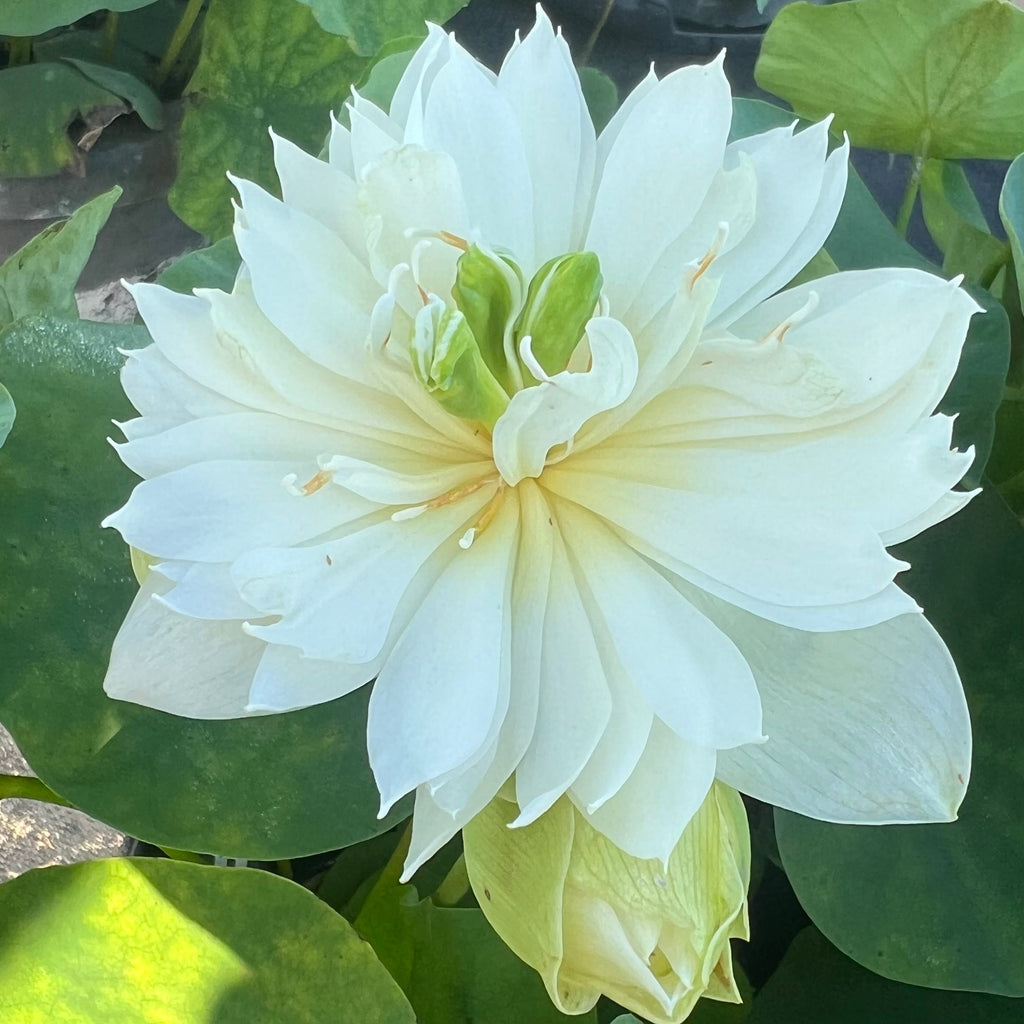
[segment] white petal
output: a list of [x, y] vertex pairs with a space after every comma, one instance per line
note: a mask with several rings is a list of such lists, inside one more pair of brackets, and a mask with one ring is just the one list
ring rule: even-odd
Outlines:
[[517, 48], [506, 57], [498, 77], [498, 88], [516, 113], [521, 130], [533, 188], [533, 211], [536, 264], [541, 264], [556, 256], [576, 248], [575, 226], [581, 197], [588, 207], [593, 180], [596, 139], [567, 43], [553, 29], [542, 9], [538, 8], [536, 25]]
[[200, 463], [139, 483], [124, 507], [106, 518], [103, 525], [115, 527], [130, 545], [159, 558], [226, 563], [253, 547], [290, 545], [309, 540], [377, 508], [340, 487], [324, 487], [306, 497], [289, 494], [281, 484], [284, 477], [305, 472], [305, 467], [298, 462], [214, 461]]
[[980, 308], [965, 291], [933, 275], [916, 270], [901, 268], [847, 272], [831, 275], [787, 291], [765, 301], [729, 328], [733, 333], [749, 339], [762, 338], [804, 305], [813, 291], [819, 299], [813, 312], [786, 332], [783, 347], [812, 355], [827, 366], [838, 382], [844, 421], [851, 419], [850, 410], [858, 406], [871, 410], [884, 401], [894, 403], [894, 389], [906, 389], [909, 395], [899, 406], [899, 415], [877, 420], [879, 430], [906, 425], [934, 410], [955, 373], [970, 317]]
[[226, 719], [247, 715], [248, 692], [265, 645], [242, 632], [240, 623], [196, 619], [177, 614], [153, 598], [173, 585], [157, 573], [150, 573], [135, 599], [113, 643], [109, 667], [103, 684], [107, 695], [184, 717], [204, 719]]
[[205, 563], [171, 563], [163, 562], [154, 567], [160, 574], [175, 581], [174, 587], [163, 595], [158, 595], [154, 598], [179, 614], [206, 619], [248, 619], [257, 615], [259, 611], [241, 598], [231, 576], [230, 565]]
[[444, 231], [461, 236], [469, 235], [471, 224], [466, 209], [459, 172], [452, 157], [442, 152], [431, 152], [414, 145], [405, 145], [388, 151], [367, 167], [359, 187], [359, 205], [367, 224], [369, 248], [378, 280], [386, 283], [393, 268], [401, 263], [409, 263], [416, 240], [407, 235], [408, 231]]
[[384, 664], [371, 695], [367, 737], [370, 761], [382, 798], [382, 815], [400, 796], [470, 759], [486, 740], [494, 715], [499, 691], [505, 621], [510, 613], [509, 595], [518, 515], [516, 502], [505, 501], [494, 520], [467, 551], [457, 553], [422, 602]]
[[581, 576], [600, 613], [618, 658], [656, 716], [682, 737], [708, 748], [732, 747], [761, 737], [761, 712], [757, 689], [745, 660], [730, 639], [599, 521], [567, 503], [559, 502], [553, 507]]
[[418, 47], [400, 79], [392, 98], [389, 113], [391, 120], [404, 132], [410, 127], [421, 131], [424, 101], [438, 71], [449, 60], [450, 39], [441, 27], [427, 22], [428, 37]]
[[545, 471], [544, 481], [549, 490], [579, 503], [618, 526], [630, 545], [643, 555], [678, 572], [677, 562], [684, 563], [734, 589], [771, 604], [788, 605], [845, 604], [870, 597], [882, 591], [906, 565], [888, 555], [876, 533], [853, 519], [810, 508], [795, 517], [791, 505], [764, 500], [751, 515], [750, 502], [726, 496], [700, 494], [634, 481], [627, 458], [623, 456], [614, 475], [591, 473], [585, 467], [589, 452]]
[[330, 115], [330, 130], [328, 142], [328, 160], [331, 166], [346, 176], [354, 178], [355, 172], [352, 151], [351, 133], [347, 127], [339, 122], [331, 110]]
[[346, 444], [349, 438], [339, 432], [267, 413], [242, 412], [191, 420], [160, 433], [139, 438], [115, 447], [123, 462], [134, 472], [143, 477], [157, 476], [201, 461], [244, 459], [256, 454], [266, 461], [308, 460], [320, 453], [334, 451]]
[[848, 142], [826, 158], [829, 122], [825, 121], [793, 135], [792, 128], [775, 130], [730, 145], [727, 160], [745, 153], [754, 164], [757, 181], [756, 218], [752, 228], [738, 245], [720, 258], [709, 272], [721, 279], [720, 290], [710, 318], [713, 324], [728, 324], [782, 287], [818, 252], [831, 230], [845, 194], [848, 157]]
[[365, 228], [357, 208], [357, 186], [350, 174], [344, 173], [332, 164], [312, 156], [288, 140], [271, 132], [274, 149], [274, 160], [280, 183], [284, 202], [321, 223], [340, 237], [350, 251], [362, 262], [366, 260]]
[[252, 682], [247, 710], [254, 712], [279, 713], [320, 704], [348, 694], [371, 680], [379, 669], [379, 661], [358, 665], [316, 660], [304, 657], [294, 648], [270, 644], [265, 649]]
[[197, 383], [172, 364], [160, 351], [156, 345], [150, 345], [143, 349], [131, 352], [121, 373], [121, 383], [132, 405], [143, 415], [118, 426], [129, 440], [148, 436], [184, 422], [196, 416], [217, 415], [244, 411], [244, 407]]
[[268, 625], [250, 627], [252, 633], [272, 643], [287, 644], [300, 649], [307, 657], [366, 663], [383, 649], [399, 604], [417, 573], [435, 551], [457, 531], [461, 535], [470, 519], [490, 496], [480, 492], [461, 501], [430, 511], [411, 521], [394, 522], [389, 518], [326, 543], [303, 547], [255, 550], [244, 555], [233, 565], [233, 577], [242, 596], [264, 614], [282, 616], [279, 620]]
[[[370, 501], [387, 505], [415, 505], [444, 497], [447, 492], [461, 491], [489, 477], [496, 483], [491, 463], [485, 461], [452, 463], [436, 462], [418, 457], [410, 462], [419, 472], [401, 472], [394, 469], [344, 455], [335, 455], [323, 463], [324, 469], [332, 474], [336, 483]], [[398, 460], [398, 468], [404, 464]]]
[[523, 268], [533, 268], [533, 221], [523, 213], [532, 209], [532, 188], [518, 118], [506, 99], [496, 89], [483, 69], [464, 51], [453, 45], [447, 62], [438, 70], [426, 99], [421, 139], [406, 134], [406, 142], [419, 142], [427, 148], [449, 154], [457, 164], [470, 221], [491, 244], [509, 249]]
[[535, 820], [565, 792], [585, 766], [609, 723], [612, 703], [595, 640], [563, 542], [558, 535], [554, 538], [550, 584], [544, 626], [538, 713], [532, 740], [516, 771], [516, 797], [522, 811], [513, 824], [524, 826]]
[[[551, 567], [553, 528], [549, 510], [541, 492], [533, 481], [527, 479], [515, 490], [520, 500], [522, 536], [517, 554], [512, 596], [511, 647], [513, 685], [509, 697], [509, 706], [491, 759], [482, 773], [475, 769], [466, 773], [475, 783], [475, 788], [454, 811], [447, 811], [438, 804], [427, 785], [417, 788], [412, 837], [403, 875], [406, 880], [425, 862], [491, 801], [519, 763], [531, 740], [537, 717], [543, 632], [548, 596]], [[439, 789], [436, 797], [447, 800], [451, 794]]]
[[363, 376], [370, 311], [382, 291], [367, 269], [338, 236], [299, 210], [281, 203], [256, 185], [233, 178], [244, 204], [235, 222], [235, 240], [251, 275], [253, 291], [262, 312], [303, 353], [326, 368], [358, 380]]
[[618, 793], [596, 810], [590, 811], [578, 802], [578, 808], [591, 825], [631, 856], [643, 859], [656, 859], [666, 863], [687, 824], [702, 804], [715, 778], [716, 756], [714, 749], [694, 745], [684, 740], [662, 722], [655, 720], [647, 745], [635, 769]]
[[973, 460], [973, 452], [951, 452], [952, 418], [939, 415], [922, 419], [905, 433], [883, 437], [848, 437], [838, 432], [823, 439], [792, 443], [767, 450], [744, 450], [742, 444], [674, 447], [607, 448], [586, 453], [585, 462], [588, 471], [613, 475], [625, 464], [629, 465], [629, 479], [697, 494], [728, 496], [747, 500], [750, 519], [759, 516], [764, 502], [791, 507], [790, 515], [799, 518], [805, 509], [850, 517], [880, 534], [925, 513], [962, 479]]
[[752, 665], [763, 700], [767, 743], [719, 753], [718, 776], [726, 783], [761, 800], [818, 819], [846, 823], [892, 823], [954, 820], [970, 773], [971, 733], [966, 703], [956, 669], [941, 639], [921, 615], [905, 615], [867, 629], [835, 633], [810, 633], [782, 628], [705, 597], [702, 606], [734, 639]]
[[601, 172], [586, 248], [598, 254], [612, 311], [619, 315], [628, 309], [642, 283], [665, 249], [694, 217], [721, 165], [731, 119], [731, 94], [719, 59], [707, 65], [686, 67], [671, 73], [637, 101], [619, 130]]
[[374, 104], [366, 100], [353, 91], [353, 98], [348, 107], [351, 129], [350, 136], [352, 161], [356, 180], [361, 180], [366, 170], [386, 153], [402, 144], [402, 129]]
[[541, 383], [517, 392], [495, 425], [493, 436], [493, 453], [495, 465], [507, 483], [514, 485], [524, 478], [540, 475], [551, 448], [570, 441], [588, 419], [625, 401], [636, 383], [638, 367], [636, 349], [632, 338], [620, 322], [605, 317], [591, 319], [586, 328], [593, 363], [587, 372], [575, 373], [565, 370], [549, 378], [538, 365], [531, 370], [541, 378]]
[[882, 540], [887, 546], [900, 543], [913, 537], [950, 517], [962, 508], [979, 493], [981, 488], [970, 491], [952, 491], [942, 496], [930, 507], [906, 522], [882, 532]]

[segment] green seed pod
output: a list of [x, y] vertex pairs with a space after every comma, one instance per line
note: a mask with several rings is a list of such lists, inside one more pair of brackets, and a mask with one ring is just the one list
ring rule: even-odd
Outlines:
[[514, 313], [514, 301], [509, 280], [509, 270], [518, 275], [518, 269], [506, 261], [501, 265], [501, 259], [485, 252], [475, 245], [471, 245], [457, 261], [456, 278], [452, 293], [458, 308], [464, 316], [475, 338], [485, 363], [497, 380], [508, 386], [506, 355], [504, 351], [504, 333]]
[[416, 314], [411, 352], [414, 371], [421, 383], [447, 411], [461, 418], [480, 422], [491, 428], [508, 404], [508, 396], [486, 365], [465, 315], [460, 311], [447, 308], [439, 298], [431, 296], [430, 301]]
[[603, 280], [597, 255], [591, 252], [577, 252], [563, 255], [550, 260], [535, 274], [529, 285], [526, 301], [515, 325], [516, 345], [526, 335], [530, 335], [533, 354], [546, 373], [552, 375], [565, 369], [574, 350], [582, 337], [586, 324], [593, 315], [600, 297]]

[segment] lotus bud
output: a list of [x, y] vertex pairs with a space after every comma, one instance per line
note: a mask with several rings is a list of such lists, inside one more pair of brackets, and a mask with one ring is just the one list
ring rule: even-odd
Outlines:
[[437, 296], [431, 296], [416, 315], [412, 343], [412, 365], [417, 378], [447, 411], [462, 418], [481, 422], [491, 428], [508, 404], [508, 397], [485, 363], [466, 317], [461, 311], [448, 308]]
[[552, 375], [564, 370], [599, 302], [603, 282], [598, 257], [592, 252], [574, 252], [554, 258], [538, 270], [529, 284], [526, 301], [515, 325], [516, 342], [529, 334], [533, 354], [546, 373]]
[[464, 828], [464, 851], [470, 882], [485, 916], [509, 947], [541, 974], [551, 998], [563, 1013], [586, 1013], [603, 994], [656, 1024], [680, 1024], [701, 997], [736, 1003], [741, 1001], [732, 969], [730, 938], [748, 938], [746, 894], [749, 877], [749, 839], [745, 811], [738, 792], [716, 782], [665, 863], [629, 856], [591, 826], [565, 796], [530, 826], [508, 828], [519, 812], [516, 804], [499, 796]]
[[[474, 335], [485, 363], [497, 380], [508, 385], [505, 345], [505, 329], [509, 326], [521, 293], [521, 287], [518, 283], [519, 272], [515, 265], [499, 256], [485, 251], [475, 245], [470, 245], [457, 261], [455, 283], [452, 289], [453, 297]], [[513, 294], [513, 285], [518, 285], [515, 298]]]

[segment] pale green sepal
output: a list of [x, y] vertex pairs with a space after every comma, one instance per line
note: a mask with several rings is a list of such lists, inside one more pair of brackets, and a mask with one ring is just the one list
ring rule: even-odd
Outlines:
[[161, 560], [157, 558], [149, 555], [133, 546], [129, 546], [130, 560], [133, 573], [140, 586], [143, 584], [155, 565]]
[[457, 261], [456, 280], [451, 292], [459, 309], [463, 313], [474, 336], [485, 363], [497, 380], [510, 391], [505, 343], [505, 335], [510, 326], [516, 303], [521, 295], [521, 286], [513, 296], [513, 284], [519, 275], [518, 268], [509, 261], [471, 245]]
[[532, 352], [545, 372], [552, 375], [564, 370], [599, 302], [603, 282], [598, 257], [593, 252], [576, 252], [562, 255], [549, 261], [537, 271], [529, 285], [525, 303], [515, 325], [516, 344], [525, 336], [530, 336]]
[[508, 405], [508, 396], [486, 365], [466, 317], [461, 311], [447, 308], [439, 298], [433, 295], [416, 315], [412, 343], [412, 363], [416, 376], [444, 409], [458, 417], [480, 422], [491, 428]]
[[565, 1013], [584, 1012], [604, 994], [656, 1024], [679, 1024], [702, 997], [731, 1002], [741, 1001], [731, 961], [730, 938], [748, 938], [746, 899], [750, 862], [746, 815], [738, 792], [716, 782], [665, 864], [628, 856], [594, 829], [565, 797], [528, 827], [508, 828], [518, 813], [515, 803], [498, 798], [464, 828], [464, 850], [471, 885], [490, 923], [513, 951], [539, 972], [554, 1002]]

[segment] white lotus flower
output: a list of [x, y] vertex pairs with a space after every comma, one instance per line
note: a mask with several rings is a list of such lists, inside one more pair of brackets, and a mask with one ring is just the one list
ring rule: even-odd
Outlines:
[[367, 747], [384, 808], [416, 791], [411, 872], [513, 779], [520, 826], [533, 821], [565, 793], [591, 825], [636, 858], [667, 857], [715, 778], [773, 804], [837, 822], [909, 822], [953, 819], [970, 771], [970, 728], [961, 686], [946, 647], [893, 578], [906, 567], [884, 549], [951, 515], [971, 497], [955, 490], [973, 455], [950, 451], [951, 418], [932, 414], [955, 370], [974, 302], [955, 285], [907, 268], [842, 273], [777, 294], [823, 244], [845, 193], [847, 147], [827, 155], [827, 125], [773, 131], [728, 144], [732, 102], [720, 61], [643, 80], [597, 139], [566, 46], [540, 12], [535, 30], [512, 48], [496, 78], [436, 27], [413, 57], [387, 113], [354, 96], [350, 129], [334, 124], [326, 162], [275, 138], [283, 202], [244, 180], [234, 233], [245, 264], [231, 295], [208, 289], [186, 297], [149, 284], [133, 290], [155, 344], [129, 356], [122, 381], [141, 417], [125, 424], [121, 458], [145, 480], [107, 522], [160, 563], [142, 588], [113, 646], [107, 693], [181, 715], [212, 719], [295, 709], [331, 700], [373, 680]]

